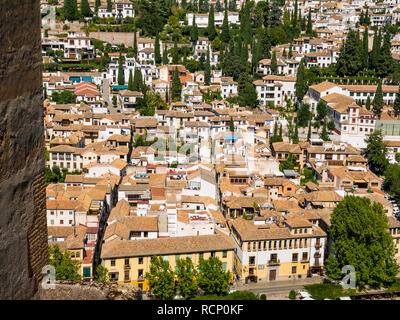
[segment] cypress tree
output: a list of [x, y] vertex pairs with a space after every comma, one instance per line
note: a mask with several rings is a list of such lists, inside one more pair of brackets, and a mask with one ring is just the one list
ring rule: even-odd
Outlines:
[[135, 58], [137, 58], [138, 51], [137, 40], [137, 31], [135, 27], [134, 34], [134, 40], [133, 53]]
[[223, 10], [220, 0], [217, 0], [215, 8], [216, 13], [217, 12], [222, 12]]
[[373, 42], [373, 46], [370, 58], [369, 67], [372, 69], [376, 70], [378, 66], [378, 62], [380, 53], [380, 48], [381, 42], [380, 37], [380, 33], [379, 33], [375, 30]]
[[294, 6], [293, 15], [292, 26], [295, 27], [297, 26], [297, 21], [298, 5], [298, 1], [296, 0]]
[[175, 39], [174, 44], [172, 58], [173, 59], [172, 63], [174, 64], [178, 64], [179, 62], [179, 53], [177, 45], [177, 41]]
[[81, 0], [81, 14], [83, 17], [87, 17], [91, 16], [91, 11], [89, 5], [88, 0]]
[[307, 85], [305, 72], [304, 65], [304, 58], [302, 58], [298, 68], [297, 77], [295, 86], [296, 90], [296, 96], [299, 101], [303, 101], [302, 100], [308, 89], [308, 85]]
[[229, 11], [236, 12], [237, 10], [236, 4], [236, 0], [229, 0]]
[[311, 136], [311, 120], [310, 118], [309, 123], [307, 137], [307, 141], [310, 142]]
[[286, 48], [285, 47], [282, 54], [283, 58], [287, 58]]
[[292, 138], [292, 142], [293, 144], [297, 144], [299, 143], [298, 130], [298, 123], [296, 122], [295, 126], [295, 130]]
[[107, 0], [107, 12], [112, 12], [112, 4], [111, 0]]
[[312, 33], [312, 24], [311, 13], [311, 9], [309, 9], [308, 18], [306, 30], [306, 34], [309, 35], [313, 34]]
[[74, 20], [75, 16], [73, 1], [74, 0], [64, 0], [64, 4], [63, 9], [64, 16], [67, 20], [72, 21]]
[[291, 58], [293, 57], [292, 44], [290, 44], [288, 57]]
[[365, 22], [364, 21], [364, 12], [362, 9], [360, 16], [359, 22], [360, 26], [363, 26]]
[[128, 91], [129, 90], [133, 91], [134, 90], [133, 85], [133, 79], [132, 70], [130, 70], [129, 73], [128, 87]]
[[382, 78], [386, 77], [389, 73], [393, 71], [393, 60], [391, 52], [391, 44], [390, 33], [386, 32], [384, 36], [383, 44], [381, 48], [379, 57], [378, 62], [378, 66], [377, 70], [378, 76]]
[[379, 80], [379, 81], [375, 95], [372, 103], [373, 109], [374, 114], [380, 119], [380, 118], [384, 104], [382, 88], [382, 80]]
[[96, 0], [95, 3], [95, 12], [98, 13], [98, 10], [101, 5], [101, 0]]
[[192, 43], [196, 43], [196, 42], [198, 39], [198, 30], [195, 20], [195, 14], [193, 14], [192, 28], [191, 29], [190, 35]]
[[134, 78], [133, 83], [133, 91], [137, 91], [142, 92], [143, 90], [143, 83], [142, 74], [140, 70], [141, 69], [135, 68]]
[[165, 44], [164, 47], [162, 59], [162, 63], [165, 65], [167, 65], [169, 63], [168, 54], [167, 48]]
[[246, 3], [242, 8], [239, 15], [240, 19], [240, 26], [241, 36], [242, 36], [245, 43], [247, 44], [251, 43], [252, 36], [251, 27], [251, 23], [250, 8], [249, 3], [246, 2]]
[[230, 33], [229, 28], [228, 17], [227, 10], [225, 10], [223, 23], [222, 25], [222, 29], [220, 38], [223, 43], [229, 43], [230, 39]]
[[118, 75], [118, 85], [124, 85], [125, 83], [124, 71], [123, 64], [124, 63], [123, 60], [121, 52], [119, 56]]
[[212, 4], [209, 12], [208, 21], [208, 38], [211, 42], [212, 41], [214, 40], [216, 36], [215, 23], [214, 11], [214, 7]]
[[368, 49], [368, 28], [365, 28], [363, 38], [363, 47], [362, 52], [363, 66], [364, 70], [367, 70], [368, 68], [368, 60], [369, 56]]
[[396, 96], [393, 107], [395, 114], [396, 118], [400, 112], [400, 87], [399, 85], [399, 90], [397, 94], [396, 95]]
[[370, 110], [371, 104], [370, 95], [368, 95], [366, 103], [366, 109], [369, 110]]
[[158, 66], [162, 61], [162, 59], [160, 49], [160, 44], [159, 33], [156, 34], [155, 45], [155, 62]]
[[279, 132], [279, 136], [282, 140], [283, 138], [283, 137], [282, 134], [283, 136], [282, 130], [283, 132], [282, 127], [282, 123], [280, 123]]
[[207, 56], [205, 66], [204, 77], [204, 81], [205, 85], [210, 85], [211, 77], [210, 57], [210, 53], [208, 48], [207, 52]]
[[327, 125], [326, 120], [325, 118], [323, 125], [322, 131], [320, 135], [320, 138], [325, 141], [329, 141], [329, 137], [327, 131]]
[[172, 78], [171, 93], [171, 97], [173, 101], [178, 101], [181, 99], [181, 95], [182, 85], [179, 76], [178, 68], [176, 67], [173, 73]]
[[278, 70], [277, 60], [276, 53], [277, 52], [273, 51], [271, 62], [271, 73], [275, 75], [277, 74]]

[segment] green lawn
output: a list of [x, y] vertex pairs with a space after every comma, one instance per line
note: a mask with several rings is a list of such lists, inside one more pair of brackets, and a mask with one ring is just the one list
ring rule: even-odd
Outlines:
[[321, 284], [317, 284], [305, 285], [304, 287], [307, 292], [315, 299], [318, 300], [322, 300], [327, 298], [332, 300], [336, 300], [337, 298], [345, 296], [355, 295], [358, 292], [354, 289], [346, 289], [348, 290], [343, 289], [341, 285], [332, 284], [326, 283], [319, 283]]

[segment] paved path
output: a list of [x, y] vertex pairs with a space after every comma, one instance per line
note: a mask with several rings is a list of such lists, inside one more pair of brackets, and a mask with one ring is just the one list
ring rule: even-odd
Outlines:
[[267, 282], [263, 282], [244, 284], [234, 284], [231, 288], [231, 290], [244, 290], [253, 292], [257, 294], [266, 293], [266, 294], [277, 293], [289, 293], [291, 289], [295, 290], [302, 289], [304, 285], [316, 283], [321, 283], [324, 277], [316, 276], [311, 278], [291, 280], [279, 281]]

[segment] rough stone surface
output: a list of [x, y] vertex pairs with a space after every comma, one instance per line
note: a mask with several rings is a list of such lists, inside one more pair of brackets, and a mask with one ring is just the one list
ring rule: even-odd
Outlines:
[[41, 271], [47, 263], [47, 234], [45, 208], [43, 115], [42, 96], [42, 65], [41, 58], [40, 13], [39, 0], [0, 1], [0, 193], [0, 299], [31, 299], [35, 294], [42, 276]]
[[137, 287], [128, 284], [122, 285], [109, 283], [105, 284], [95, 282], [77, 281], [57, 280], [55, 289], [46, 289], [39, 288], [37, 299], [44, 300], [142, 300], [142, 291]]

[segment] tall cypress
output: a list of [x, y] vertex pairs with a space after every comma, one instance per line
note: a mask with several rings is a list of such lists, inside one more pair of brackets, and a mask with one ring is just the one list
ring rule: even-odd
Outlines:
[[179, 76], [178, 68], [176, 67], [174, 71], [172, 76], [171, 95], [172, 100], [177, 101], [178, 101], [181, 99], [181, 95], [182, 85]]
[[270, 69], [271, 67], [271, 73], [275, 75], [278, 73], [278, 69], [276, 53], [274, 50], [272, 56], [271, 60], [271, 64]]
[[198, 30], [195, 20], [195, 15], [193, 12], [193, 18], [192, 25], [190, 33], [190, 35], [192, 43], [196, 43], [196, 42], [198, 39]]
[[160, 49], [160, 44], [159, 33], [156, 34], [155, 45], [155, 62], [158, 66], [161, 63], [162, 59]]
[[128, 88], [128, 90], [133, 91], [134, 91], [133, 83], [133, 79], [132, 70], [130, 70], [129, 73]]
[[98, 13], [98, 10], [101, 5], [101, 0], [96, 0], [95, 3], [95, 12]]
[[323, 125], [322, 131], [320, 135], [320, 138], [325, 141], [329, 141], [329, 137], [327, 131], [327, 123], [325, 118]]
[[309, 9], [308, 18], [306, 30], [306, 34], [309, 35], [313, 34], [312, 33], [312, 24], [311, 13], [311, 9]]
[[216, 13], [217, 12], [222, 12], [223, 10], [220, 0], [217, 0], [215, 8]]
[[375, 30], [373, 42], [373, 46], [370, 58], [369, 67], [372, 69], [376, 70], [378, 66], [378, 62], [380, 54], [381, 41], [380, 32], [379, 33]]
[[375, 95], [372, 103], [373, 109], [374, 114], [380, 119], [380, 118], [384, 104], [382, 88], [382, 80], [379, 80], [379, 81]]
[[225, 9], [224, 16], [223, 24], [222, 25], [222, 29], [221, 33], [220, 38], [223, 43], [229, 43], [230, 39], [230, 33], [229, 29], [228, 16], [227, 9]]
[[111, 0], [107, 0], [107, 12], [111, 12], [112, 10], [112, 1]]
[[81, 0], [81, 14], [83, 17], [87, 17], [91, 16], [91, 11], [89, 5], [88, 0]]
[[119, 59], [118, 64], [119, 62], [118, 69], [118, 85], [124, 85], [125, 83], [124, 70], [123, 66], [124, 62], [122, 56], [122, 55], [120, 52]]
[[172, 63], [174, 64], [178, 64], [179, 62], [179, 53], [177, 45], [177, 41], [175, 39], [174, 44], [172, 58]]
[[379, 77], [383, 78], [385, 77], [393, 71], [394, 60], [393, 60], [391, 52], [391, 37], [389, 32], [386, 32], [384, 36], [383, 44], [381, 48], [379, 57], [378, 61], [378, 65], [377, 72]]
[[143, 82], [141, 70], [139, 68], [135, 68], [133, 84], [133, 91], [137, 91], [142, 92], [143, 90]]
[[311, 120], [310, 118], [309, 123], [307, 137], [307, 141], [310, 142], [311, 136]]
[[294, 6], [293, 15], [293, 19], [292, 23], [293, 27], [297, 27], [297, 21], [298, 5], [298, 1], [296, 0]]
[[369, 56], [368, 47], [368, 28], [365, 28], [363, 38], [363, 45], [362, 52], [363, 66], [364, 70], [367, 70], [368, 68], [368, 60]]
[[369, 110], [370, 110], [371, 104], [370, 95], [368, 95], [366, 103], [366, 109]]
[[210, 57], [210, 53], [208, 48], [207, 53], [207, 55], [206, 60], [204, 72], [204, 81], [205, 85], [210, 85], [211, 78], [211, 74]]
[[137, 31], [135, 27], [134, 32], [134, 40], [133, 53], [135, 58], [137, 58], [138, 51], [137, 40]]
[[296, 82], [295, 86], [296, 90], [296, 96], [299, 101], [303, 101], [302, 100], [308, 89], [308, 87], [306, 79], [304, 64], [304, 58], [302, 58], [298, 68]]
[[165, 65], [169, 64], [169, 60], [168, 55], [167, 47], [165, 44], [164, 47], [162, 59], [162, 63]]
[[212, 4], [209, 12], [208, 21], [208, 38], [211, 42], [212, 41], [214, 40], [216, 36], [215, 21], [214, 11], [214, 7]]

